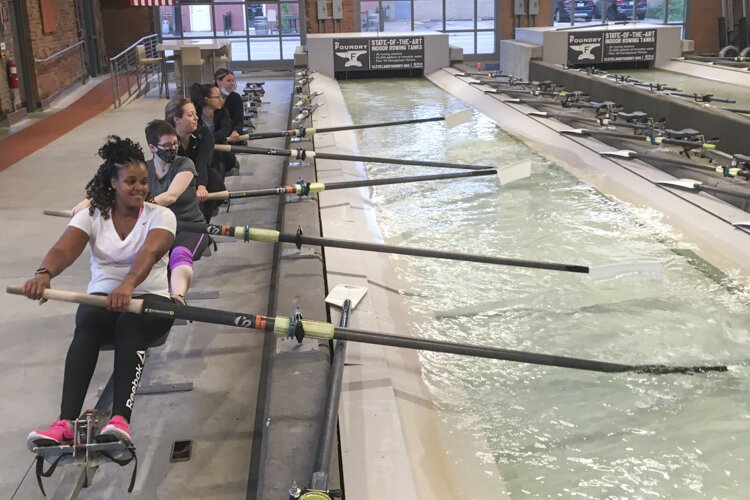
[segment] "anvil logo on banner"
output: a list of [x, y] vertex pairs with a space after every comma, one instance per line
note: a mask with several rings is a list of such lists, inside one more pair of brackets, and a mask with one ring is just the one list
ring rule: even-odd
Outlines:
[[598, 43], [585, 43], [587, 44], [569, 45], [570, 49], [582, 53], [578, 56], [578, 60], [596, 60], [596, 58], [591, 51], [595, 48], [599, 47], [601, 45]]
[[336, 52], [335, 54], [340, 57], [347, 60], [344, 66], [348, 67], [352, 66], [361, 67], [363, 66], [362, 62], [357, 59], [368, 51], [364, 50], [351, 50], [344, 52]]

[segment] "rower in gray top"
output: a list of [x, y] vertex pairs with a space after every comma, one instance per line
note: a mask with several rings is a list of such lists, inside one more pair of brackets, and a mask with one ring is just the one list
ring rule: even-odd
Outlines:
[[196, 197], [196, 184], [197, 172], [193, 162], [188, 157], [177, 156], [174, 162], [160, 179], [156, 170], [153, 159], [147, 161], [149, 190], [152, 197], [168, 191], [170, 185], [178, 173], [185, 171], [192, 173], [195, 178], [168, 208], [173, 211], [178, 221], [193, 222], [205, 222]]

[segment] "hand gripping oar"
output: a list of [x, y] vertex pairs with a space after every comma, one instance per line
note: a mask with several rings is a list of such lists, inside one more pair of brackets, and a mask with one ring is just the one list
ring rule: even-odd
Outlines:
[[296, 234], [281, 233], [275, 230], [258, 228], [247, 226], [224, 226], [208, 224], [177, 222], [178, 231], [202, 233], [218, 236], [229, 236], [246, 242], [255, 241], [270, 243], [282, 242], [295, 244], [300, 249], [302, 244], [382, 253], [386, 253], [499, 265], [586, 274], [594, 280], [606, 280], [631, 275], [645, 275], [650, 279], [661, 277], [661, 264], [656, 262], [630, 263], [620, 263], [597, 266], [588, 266], [556, 263], [501, 257], [424, 249], [319, 237], [304, 236], [300, 228]]
[[304, 137], [322, 133], [382, 127], [432, 122], [445, 121], [446, 126], [450, 129], [467, 122], [471, 119], [472, 113], [471, 109], [465, 109], [448, 115], [436, 117], [406, 120], [387, 122], [323, 128], [301, 128], [283, 131], [277, 131], [247, 134], [239, 137], [237, 141], [246, 140], [252, 140], [281, 137]]
[[[300, 343], [304, 337], [322, 340], [334, 339], [478, 357], [609, 373], [631, 372], [653, 374], [672, 374], [701, 373], [713, 371], [722, 372], [729, 370], [726, 365], [690, 366], [669, 366], [652, 364], [634, 365], [615, 363], [521, 351], [435, 340], [424, 339], [337, 327], [329, 323], [302, 319], [301, 315], [269, 317], [245, 313], [180, 305], [147, 299], [132, 299], [127, 310], [133, 313], [162, 318], [180, 319], [267, 331], [271, 331], [279, 338], [295, 339]], [[46, 299], [105, 307], [106, 297], [47, 288], [42, 295]], [[7, 286], [6, 293], [23, 295], [22, 286]]]
[[360, 156], [318, 152], [301, 149], [294, 150], [265, 148], [245, 146], [238, 146], [218, 144], [214, 147], [216, 151], [230, 152], [238, 154], [255, 154], [290, 157], [299, 160], [304, 160], [307, 158], [314, 158], [347, 161], [358, 161], [376, 163], [416, 166], [422, 166], [442, 168], [451, 168], [473, 170], [481, 170], [494, 169], [490, 166], [470, 165], [428, 161], [395, 159], [391, 158]]
[[380, 179], [369, 179], [356, 181], [338, 182], [331, 183], [313, 182], [308, 183], [301, 179], [295, 184], [266, 189], [239, 191], [225, 191], [209, 193], [207, 199], [212, 200], [220, 200], [290, 194], [295, 194], [299, 196], [306, 196], [324, 191], [353, 188], [427, 181], [472, 177], [497, 175], [502, 185], [530, 176], [531, 162], [525, 161], [495, 170], [475, 170], [464, 172]]
[[568, 129], [566, 130], [560, 130], [559, 133], [566, 135], [591, 136], [595, 137], [598, 136], [609, 137], [621, 139], [641, 140], [645, 140], [653, 145], [666, 144], [680, 146], [689, 149], [695, 149], [699, 148], [708, 149], [716, 149], [716, 144], [705, 142], [690, 141], [677, 139], [671, 139], [666, 137], [646, 135], [624, 134], [595, 130], [579, 129]]

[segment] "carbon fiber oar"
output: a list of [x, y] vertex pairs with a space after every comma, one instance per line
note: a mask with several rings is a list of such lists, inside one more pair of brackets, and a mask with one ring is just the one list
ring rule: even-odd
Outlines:
[[[220, 200], [288, 194], [295, 194], [299, 196], [305, 196], [323, 191], [405, 183], [472, 177], [498, 175], [503, 185], [510, 180], [503, 181], [502, 174], [503, 170], [471, 170], [473, 171], [419, 176], [415, 176], [381, 179], [370, 179], [354, 181], [326, 183], [318, 182], [307, 182], [300, 180], [295, 184], [266, 189], [239, 191], [225, 191], [209, 193], [207, 200]], [[514, 180], [521, 177], [515, 177]]]
[[445, 121], [448, 128], [453, 128], [463, 123], [468, 122], [471, 118], [473, 112], [469, 109], [465, 109], [458, 112], [443, 116], [427, 118], [404, 120], [378, 123], [322, 128], [301, 128], [285, 131], [256, 133], [240, 136], [238, 140], [252, 140], [281, 137], [302, 137], [311, 136], [315, 134], [342, 131], [383, 127], [432, 122]]
[[600, 152], [599, 154], [606, 157], [611, 157], [627, 159], [638, 159], [647, 162], [656, 162], [671, 166], [694, 169], [706, 172], [715, 172], [730, 177], [734, 177], [741, 169], [736, 167], [732, 167], [700, 165], [674, 159], [639, 153], [635, 151], [627, 150], [619, 150], [615, 151], [610, 151]]
[[[180, 319], [266, 331], [271, 331], [279, 338], [296, 339], [299, 343], [305, 338], [324, 340], [334, 339], [469, 356], [608, 373], [630, 372], [652, 374], [687, 374], [711, 372], [724, 372], [728, 370], [727, 365], [689, 366], [669, 366], [653, 364], [632, 365], [521, 351], [435, 340], [424, 339], [337, 327], [330, 323], [302, 319], [300, 315], [268, 317], [260, 315], [182, 305], [146, 299], [132, 299], [127, 312], [161, 318]], [[47, 299], [105, 307], [106, 297], [45, 288], [42, 296]], [[22, 295], [22, 286], [7, 286], [6, 293]]]
[[559, 133], [566, 135], [591, 136], [595, 137], [599, 136], [616, 138], [621, 139], [640, 140], [644, 140], [654, 145], [664, 144], [681, 146], [685, 148], [691, 148], [716, 149], [716, 144], [701, 142], [676, 139], [672, 139], [664, 137], [657, 137], [646, 135], [625, 134], [596, 130], [580, 129], [568, 129], [566, 130], [560, 130]]
[[653, 279], [661, 276], [661, 264], [654, 262], [630, 263], [619, 263], [596, 266], [588, 266], [547, 262], [444, 251], [327, 238], [306, 236], [299, 229], [296, 234], [281, 233], [275, 230], [242, 226], [231, 226], [195, 223], [177, 222], [178, 231], [202, 233], [218, 236], [229, 236], [240, 240], [273, 243], [281, 242], [294, 244], [299, 248], [303, 245], [308, 245], [404, 255], [489, 264], [587, 274], [594, 280], [604, 280], [633, 275], [643, 275], [648, 279]]
[[311, 151], [300, 149], [294, 150], [267, 148], [244, 146], [220, 145], [215, 145], [215, 151], [230, 152], [240, 154], [254, 154], [289, 157], [299, 160], [303, 160], [307, 158], [314, 158], [347, 161], [358, 161], [376, 163], [445, 168], [451, 168], [473, 170], [482, 170], [493, 169], [493, 166], [488, 166], [470, 165], [416, 160], [406, 160], [389, 158], [349, 155]]

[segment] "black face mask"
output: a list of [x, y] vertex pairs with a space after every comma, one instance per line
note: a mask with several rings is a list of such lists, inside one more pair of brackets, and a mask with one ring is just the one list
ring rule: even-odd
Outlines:
[[157, 149], [156, 154], [161, 160], [168, 164], [172, 164], [175, 162], [177, 154], [177, 150], [173, 149]]

